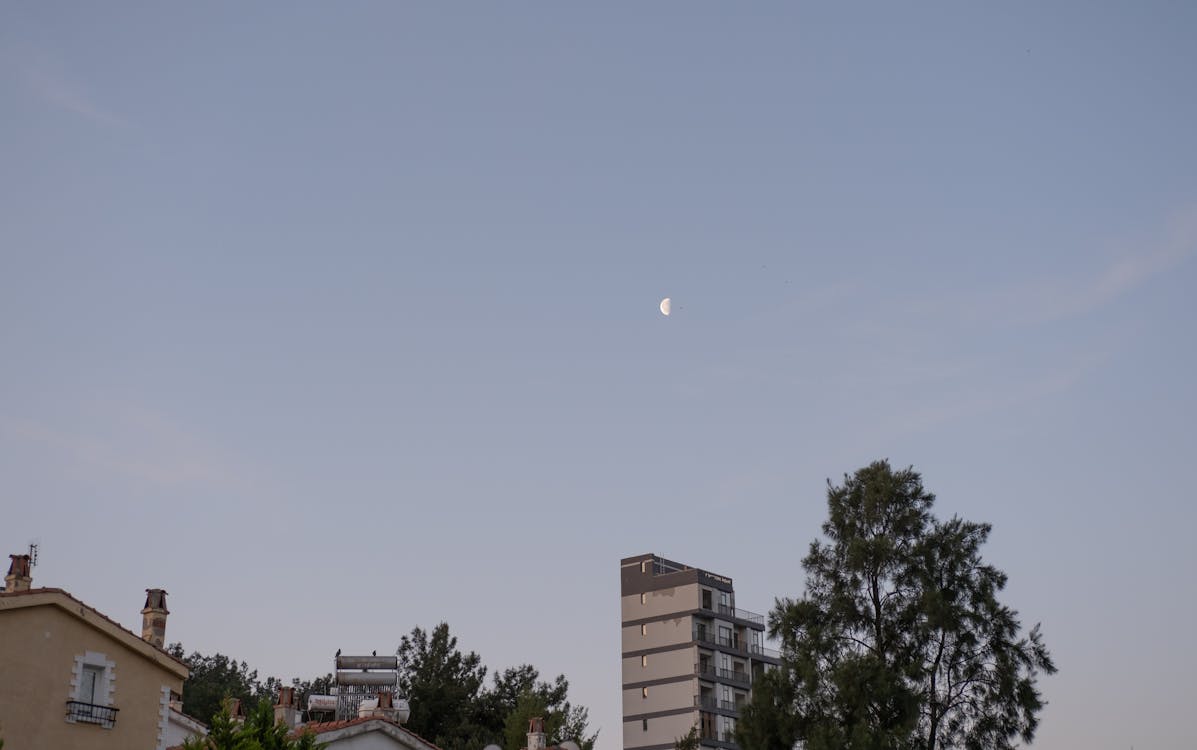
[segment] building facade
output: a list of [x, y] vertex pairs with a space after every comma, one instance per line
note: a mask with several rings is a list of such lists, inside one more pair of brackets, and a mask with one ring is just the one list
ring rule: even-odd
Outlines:
[[621, 559], [623, 750], [671, 750], [676, 740], [697, 726], [704, 746], [735, 749], [735, 722], [749, 698], [753, 681], [779, 664], [779, 653], [764, 646], [765, 617], [736, 607], [732, 578], [647, 554]]
[[187, 666], [162, 649], [166, 618], [165, 593], [159, 589], [148, 590], [141, 638], [59, 588], [32, 588], [28, 555], [14, 555], [0, 600], [0, 734], [8, 748], [85, 748], [92, 750], [160, 750], [167, 745], [172, 699], [177, 697], [188, 674]]

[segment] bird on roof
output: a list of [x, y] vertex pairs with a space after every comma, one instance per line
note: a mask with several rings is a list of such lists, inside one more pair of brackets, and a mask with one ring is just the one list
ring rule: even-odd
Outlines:
[[377, 652], [375, 649], [372, 653], [372, 656], [377, 656]]
[[338, 657], [340, 656], [342, 652], [340, 648], [338, 648], [336, 652], [335, 656]]

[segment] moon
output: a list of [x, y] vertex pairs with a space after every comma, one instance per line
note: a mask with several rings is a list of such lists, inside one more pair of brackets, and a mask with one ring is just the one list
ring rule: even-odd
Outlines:
[[671, 311], [671, 299], [667, 297], [661, 301], [659, 306], [661, 313], [665, 316], [669, 316]]

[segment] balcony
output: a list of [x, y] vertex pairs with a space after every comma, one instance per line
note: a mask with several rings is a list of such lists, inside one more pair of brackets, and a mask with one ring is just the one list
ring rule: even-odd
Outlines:
[[115, 723], [119, 709], [109, 706], [104, 706], [77, 701], [66, 701], [66, 717], [68, 721], [79, 723], [88, 723], [97, 724], [106, 728], [112, 728]]
[[718, 668], [700, 663], [695, 665], [695, 673], [698, 677], [709, 680], [715, 680], [748, 686], [751, 685], [751, 676], [748, 672], [741, 670], [733, 670]]
[[758, 644], [750, 645], [749, 652], [755, 656], [759, 656], [775, 660], [779, 660], [781, 655], [779, 651]]
[[693, 637], [697, 642], [728, 651], [733, 651], [742, 654], [748, 654], [749, 650], [742, 640], [733, 635], [730, 637], [717, 636], [710, 632], [704, 629], [695, 629]]
[[703, 731], [700, 735], [700, 740], [703, 745], [732, 749], [739, 747], [736, 741], [734, 731], [726, 730], [722, 732], [710, 731]]
[[716, 609], [720, 615], [724, 617], [746, 621], [763, 628], [765, 625], [765, 618], [763, 615], [746, 610], [732, 607], [727, 605], [719, 604]]
[[741, 710], [741, 706], [732, 701], [718, 700], [712, 697], [705, 697], [695, 696], [694, 700], [696, 707], [706, 710], [715, 710], [727, 712], [732, 712], [738, 714]]

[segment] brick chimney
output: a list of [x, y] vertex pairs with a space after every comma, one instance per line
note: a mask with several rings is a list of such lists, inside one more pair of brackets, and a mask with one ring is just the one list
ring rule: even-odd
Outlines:
[[238, 725], [243, 723], [245, 719], [245, 715], [242, 704], [241, 699], [232, 697], [225, 697], [221, 702], [222, 706], [228, 713], [233, 723]]
[[546, 746], [546, 740], [543, 725], [543, 717], [530, 718], [529, 725], [529, 730], [527, 736], [527, 745], [526, 750], [545, 750]]
[[166, 606], [166, 592], [162, 589], [146, 589], [147, 596], [145, 606], [141, 612], [143, 616], [142, 639], [159, 648], [163, 648], [165, 643], [165, 636], [166, 622], [169, 612]]
[[10, 555], [11, 561], [9, 571], [5, 578], [5, 593], [24, 591], [28, 591], [31, 587], [32, 578], [31, 574], [30, 555]]
[[274, 708], [275, 723], [283, 722], [288, 728], [293, 729], [298, 725], [300, 714], [295, 704], [295, 687], [281, 686], [279, 690], [279, 696]]

